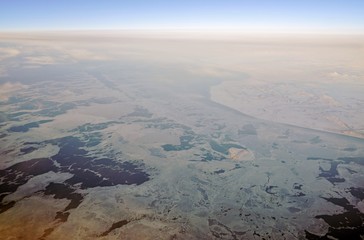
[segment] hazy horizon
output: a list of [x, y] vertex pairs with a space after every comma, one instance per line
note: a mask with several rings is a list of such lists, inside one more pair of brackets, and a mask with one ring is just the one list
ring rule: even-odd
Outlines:
[[0, 238], [32, 240], [117, 240], [171, 240], [340, 239], [364, 239], [364, 1], [314, 0], [295, 1], [201, 0], [169, 1], [164, 0], [92, 1], [17, 0], [0, 2]]
[[173, 29], [182, 30], [207, 30], [212, 31], [221, 30], [225, 31], [260, 32], [277, 33], [284, 32], [288, 33], [309, 32], [320, 33], [324, 32], [331, 33], [364, 33], [364, 2], [359, 0], [341, 1], [312, 1], [290, 1], [286, 0], [272, 1], [241, 1], [235, 0], [223, 1], [209, 0], [172, 2], [160, 0], [156, 1], [146, 1], [142, 0], [132, 1], [109, 1], [105, 2], [80, 0], [76, 2], [67, 0], [61, 2], [38, 1], [34, 2], [22, 1], [3, 1], [0, 5], [0, 31], [9, 31], [70, 30], [100, 30], [104, 29], [113, 30], [123, 29], [128, 30], [169, 30]]

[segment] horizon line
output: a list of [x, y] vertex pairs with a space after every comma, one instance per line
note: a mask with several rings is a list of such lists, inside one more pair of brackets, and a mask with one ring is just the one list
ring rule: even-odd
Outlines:
[[0, 33], [71, 33], [102, 32], [130, 32], [135, 33], [139, 32], [150, 33], [191, 33], [196, 34], [200, 33], [217, 34], [237, 35], [244, 34], [270, 34], [277, 35], [281, 34], [308, 35], [364, 35], [364, 29], [360, 30], [352, 30], [347, 29], [343, 30], [321, 29], [309, 29], [303, 30], [298, 28], [296, 29], [268, 29], [256, 28], [258, 29], [250, 28], [59, 28], [53, 29], [36, 28], [32, 29], [0, 29]]

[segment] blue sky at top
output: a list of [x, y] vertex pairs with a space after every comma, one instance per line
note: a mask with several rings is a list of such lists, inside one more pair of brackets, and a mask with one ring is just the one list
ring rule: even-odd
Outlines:
[[169, 29], [177, 28], [182, 29], [224, 29], [237, 28], [254, 30], [255, 29], [275, 29], [282, 30], [286, 29], [307, 30], [314, 29], [318, 30], [323, 29], [335, 31], [364, 31], [364, 0], [249, 0], [151, 0], [109, 0], [105, 1], [81, 0], [61, 0], [57, 1], [47, 0], [0, 0], [0, 30], [28, 30], [87, 29], [152, 29], [156, 28]]

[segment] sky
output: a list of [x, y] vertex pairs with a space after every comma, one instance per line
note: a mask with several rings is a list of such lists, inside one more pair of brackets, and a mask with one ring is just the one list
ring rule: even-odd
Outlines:
[[109, 0], [105, 1], [87, 0], [61, 0], [57, 1], [47, 0], [0, 0], [0, 31], [25, 30], [45, 30], [108, 29], [183, 29], [234, 30], [238, 29], [250, 31], [305, 31], [364, 32], [364, 0]]

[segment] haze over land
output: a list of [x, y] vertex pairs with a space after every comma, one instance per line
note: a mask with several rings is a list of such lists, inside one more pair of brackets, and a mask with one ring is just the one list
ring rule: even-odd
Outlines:
[[157, 0], [109, 1], [87, 0], [36, 0], [0, 1], [0, 239], [51, 240], [75, 239], [86, 240], [132, 239], [206, 240], [295, 239], [364, 239], [364, 0], [307, 0], [303, 1], [281, 0], [191, 0], [175, 1]]
[[[42, 51], [57, 51], [61, 56], [41, 53], [37, 56], [25, 57], [24, 67], [28, 68], [48, 64], [65, 63], [70, 61], [89, 60], [109, 60], [132, 59], [139, 61], [148, 61], [162, 65], [171, 75], [176, 68], [191, 75], [204, 78], [204, 84], [211, 87], [209, 96], [212, 100], [254, 117], [320, 130], [345, 134], [363, 138], [363, 127], [364, 112], [360, 110], [363, 101], [364, 37], [360, 35], [270, 34], [226, 33], [204, 31], [105, 31], [95, 32], [89, 31], [71, 32], [6, 33], [2, 34], [1, 39], [13, 38], [19, 41], [26, 41], [29, 49], [24, 51], [31, 51], [32, 46], [42, 45]], [[3, 59], [21, 54], [21, 50], [16, 48], [2, 48]], [[164, 78], [169, 84], [178, 84], [184, 76]], [[0, 70], [2, 75], [7, 73], [4, 65]], [[150, 78], [156, 78], [153, 74]]]
[[350, 236], [359, 237], [363, 235], [362, 223], [364, 214], [363, 183], [364, 146], [363, 129], [364, 82], [363, 35], [263, 34], [244, 34], [174, 31], [91, 31], [39, 32], [4, 32], [0, 34], [0, 139], [2, 160], [0, 164], [0, 232], [2, 236], [31, 239], [63, 239], [67, 238], [92, 239], [235, 239], [276, 238], [281, 239]]

